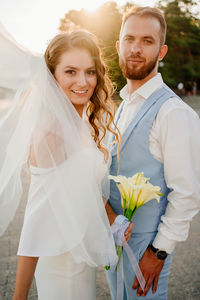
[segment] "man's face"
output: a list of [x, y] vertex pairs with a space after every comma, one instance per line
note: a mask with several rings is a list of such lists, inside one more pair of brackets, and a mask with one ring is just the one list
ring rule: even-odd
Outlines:
[[147, 76], [152, 77], [157, 73], [158, 61], [162, 59], [162, 47], [160, 45], [160, 24], [158, 20], [154, 18], [150, 17], [146, 17], [130, 16], [124, 25], [121, 35], [119, 43], [117, 45], [119, 56], [119, 60], [120, 66], [125, 77], [131, 80], [144, 80]]

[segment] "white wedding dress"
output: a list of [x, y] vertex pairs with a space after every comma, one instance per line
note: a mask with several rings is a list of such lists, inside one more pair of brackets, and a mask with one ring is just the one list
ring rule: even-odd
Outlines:
[[[70, 251], [69, 251], [62, 254], [54, 256], [41, 256], [38, 261], [35, 273], [36, 284], [38, 295], [38, 300], [96, 300], [96, 268], [91, 266], [84, 262], [77, 263]], [[24, 225], [22, 230], [18, 253], [18, 255], [33, 255], [34, 247], [32, 244], [32, 239], [34, 241], [34, 236], [37, 236], [35, 240], [46, 237], [46, 242], [41, 250], [45, 253], [49, 252], [48, 245], [48, 241], [49, 233], [51, 232], [56, 245], [56, 235], [57, 235], [55, 223], [53, 213], [41, 184], [41, 176], [45, 176], [47, 172], [51, 172], [51, 170], [42, 169], [30, 166], [31, 180], [28, 201], [26, 209]], [[100, 186], [105, 182], [104, 177], [107, 171], [107, 165], [102, 161], [101, 168], [96, 169], [96, 179]], [[41, 224], [41, 220], [45, 224], [45, 228], [41, 234], [41, 226], [37, 228], [32, 224]], [[30, 254], [24, 252], [30, 242], [31, 244]]]
[[89, 128], [81, 118], [52, 75], [47, 68], [43, 56], [35, 55], [21, 47], [7, 32], [0, 23], [0, 86], [17, 89], [13, 104], [9, 112], [0, 122], [0, 183], [0, 234], [3, 234], [9, 223], [13, 218], [22, 195], [23, 188], [22, 173], [29, 160], [30, 150], [34, 149], [34, 156], [37, 167], [29, 166], [31, 180], [24, 220], [18, 251], [19, 256], [39, 257], [39, 259], [35, 274], [39, 300], [95, 300], [95, 268], [99, 265], [114, 265], [117, 261], [117, 257], [114, 242], [102, 197], [101, 187], [107, 172], [107, 165], [104, 161], [103, 154], [97, 148], [91, 136]]
[[61, 255], [53, 257], [43, 257], [39, 259], [37, 267], [35, 274], [36, 283], [38, 294], [38, 299], [41, 300], [96, 300], [96, 269], [87, 265], [86, 263], [81, 263], [77, 264], [74, 260], [70, 252]]

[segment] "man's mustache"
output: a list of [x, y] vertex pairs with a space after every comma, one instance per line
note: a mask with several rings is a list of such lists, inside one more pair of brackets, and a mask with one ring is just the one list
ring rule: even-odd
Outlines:
[[140, 61], [145, 61], [145, 58], [137, 54], [132, 54], [128, 56], [127, 55], [126, 60], [137, 59], [142, 60]]

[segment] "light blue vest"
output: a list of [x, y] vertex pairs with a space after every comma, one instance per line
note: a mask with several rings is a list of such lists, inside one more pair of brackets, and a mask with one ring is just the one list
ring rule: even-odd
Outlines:
[[[163, 103], [172, 97], [178, 97], [175, 93], [164, 84], [161, 88], [152, 94], [144, 103], [123, 134], [120, 152], [120, 168], [119, 175], [123, 175], [129, 177], [138, 172], [144, 172], [144, 177], [150, 177], [150, 181], [153, 185], [157, 185], [161, 187], [161, 192], [165, 194], [166, 197], [160, 199], [159, 205], [156, 200], [153, 200], [140, 207], [134, 216], [132, 220], [134, 224], [133, 233], [153, 232], [157, 230], [158, 225], [160, 222], [160, 218], [165, 212], [167, 202], [167, 196], [170, 191], [167, 187], [164, 175], [164, 168], [163, 163], [161, 163], [152, 156], [149, 149], [149, 136], [150, 130], [158, 112]], [[111, 180], [109, 202], [113, 209], [118, 214], [122, 214], [121, 197], [115, 182]], [[111, 149], [112, 159], [112, 163], [110, 169], [110, 174], [116, 176], [118, 167], [117, 156], [117, 148], [115, 144]], [[115, 121], [117, 122], [123, 107], [123, 101], [118, 110]]]

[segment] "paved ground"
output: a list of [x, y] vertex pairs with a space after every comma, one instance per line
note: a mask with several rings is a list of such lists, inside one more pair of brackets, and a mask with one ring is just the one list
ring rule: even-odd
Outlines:
[[[192, 224], [189, 237], [187, 241], [183, 243], [179, 243], [176, 249], [173, 260], [169, 282], [169, 300], [200, 300], [200, 214], [195, 217], [195, 218]], [[16, 254], [20, 231], [22, 224], [27, 191], [25, 189], [22, 203], [21, 203], [14, 220], [10, 225], [5, 234], [0, 239], [0, 300], [11, 300], [12, 298], [13, 288], [15, 279], [16, 261]], [[105, 278], [104, 270], [99, 267], [97, 275], [97, 300], [111, 300], [108, 287]], [[192, 98], [186, 101], [195, 108], [199, 114], [200, 112], [200, 98]], [[34, 282], [33, 283], [28, 300], [37, 300], [37, 295]], [[5, 110], [8, 103], [2, 104], [1, 109], [4, 104]]]

